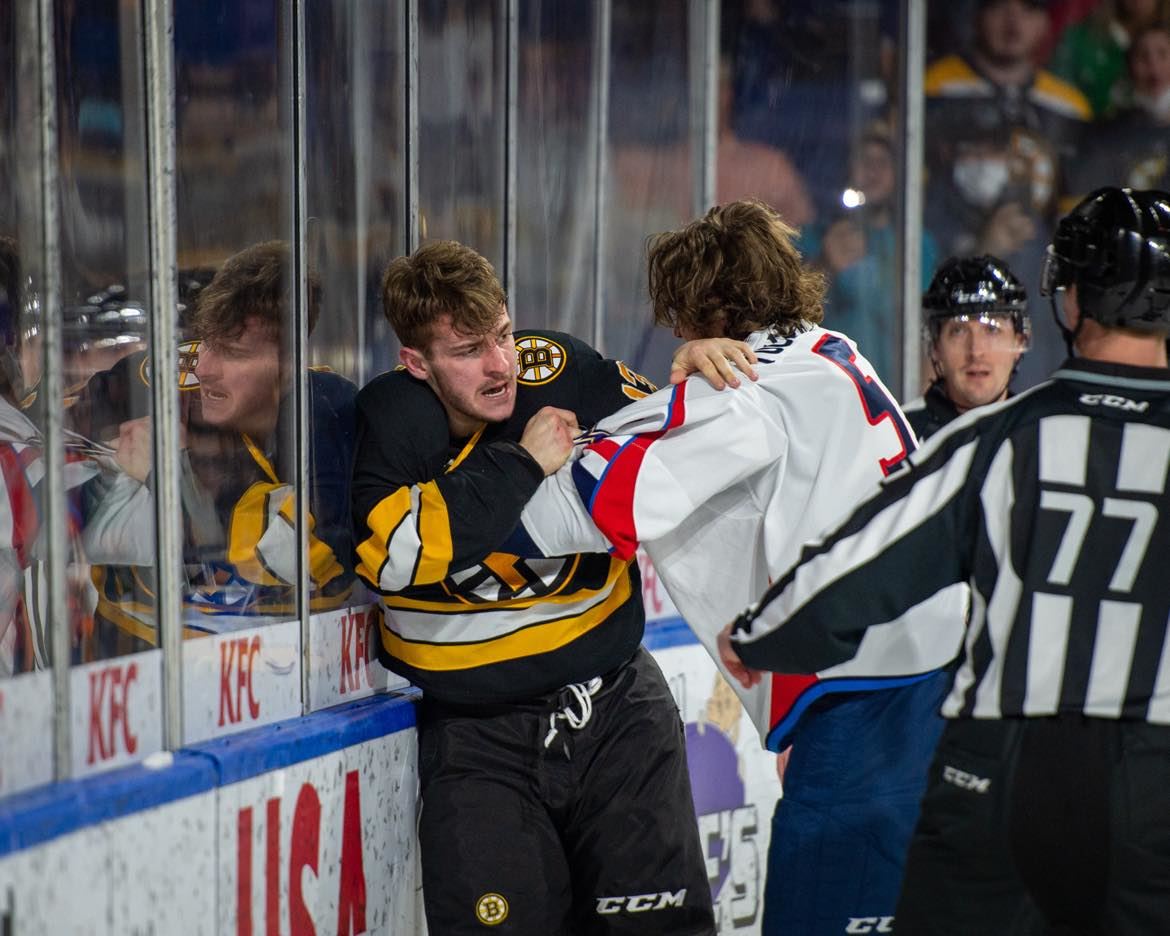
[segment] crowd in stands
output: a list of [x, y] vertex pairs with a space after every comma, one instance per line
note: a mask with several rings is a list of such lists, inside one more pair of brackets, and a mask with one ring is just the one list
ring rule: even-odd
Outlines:
[[[922, 269], [928, 278], [935, 257], [989, 253], [1004, 258], [1031, 289], [1035, 287], [1055, 220], [1084, 194], [1108, 184], [1145, 188], [1165, 186], [1170, 159], [1170, 5], [1160, 0], [967, 0], [957, 4], [930, 4], [926, 74], [926, 180]], [[774, 0], [748, 0], [724, 6], [724, 43], [735, 59], [735, 124], [743, 135], [786, 151], [817, 207], [817, 219], [803, 229], [805, 251], [832, 279], [825, 321], [859, 337], [896, 335], [900, 326], [889, 291], [895, 274], [890, 221], [871, 224], [872, 204], [886, 198], [881, 172], [862, 183], [860, 166], [877, 158], [879, 128], [896, 124], [896, 72], [893, 54], [899, 3], [829, 4]], [[1052, 370], [1066, 352], [1049, 316], [1038, 316], [1032, 355], [1020, 366], [1024, 383], [1034, 383]], [[869, 342], [870, 356], [896, 382], [894, 357]], [[857, 54], [861, 44], [877, 51], [876, 55]]]

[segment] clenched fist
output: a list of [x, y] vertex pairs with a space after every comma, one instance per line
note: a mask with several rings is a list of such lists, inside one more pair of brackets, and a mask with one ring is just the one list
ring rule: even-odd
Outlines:
[[537, 412], [528, 422], [519, 443], [541, 466], [546, 476], [552, 474], [566, 462], [573, 449], [573, 440], [579, 433], [576, 416], [572, 412], [547, 405]]

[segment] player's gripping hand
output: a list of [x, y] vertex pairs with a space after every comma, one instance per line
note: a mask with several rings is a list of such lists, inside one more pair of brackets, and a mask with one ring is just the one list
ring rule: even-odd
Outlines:
[[741, 341], [720, 337], [688, 341], [677, 349], [673, 356], [669, 383], [678, 384], [696, 372], [701, 373], [716, 390], [722, 390], [725, 386], [740, 387], [740, 381], [736, 368], [753, 381], [759, 378], [752, 365], [757, 363], [757, 358], [750, 346]]
[[764, 675], [761, 671], [749, 668], [740, 659], [731, 641], [732, 624], [728, 624], [718, 635], [717, 642], [720, 659], [730, 674], [748, 690], [759, 683]]
[[114, 445], [115, 450], [114, 458], [120, 468], [140, 483], [144, 483], [153, 467], [152, 432], [149, 416], [120, 423], [118, 437]]
[[529, 419], [519, 443], [540, 465], [546, 476], [552, 474], [566, 462], [573, 449], [573, 440], [580, 432], [575, 414], [569, 411], [546, 405]]

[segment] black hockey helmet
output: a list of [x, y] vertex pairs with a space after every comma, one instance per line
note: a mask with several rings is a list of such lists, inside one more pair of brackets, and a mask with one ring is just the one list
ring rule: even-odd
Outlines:
[[1170, 194], [1156, 190], [1134, 190], [1107, 186], [1091, 193], [1060, 221], [1047, 254], [1041, 280], [1041, 294], [1051, 296], [1060, 288], [1077, 286], [1077, 305], [1083, 315], [1109, 327], [1123, 327], [1144, 331], [1163, 331], [1170, 327]]
[[1026, 349], [1030, 340], [1031, 326], [1027, 311], [1027, 295], [1024, 287], [1004, 262], [990, 254], [972, 257], [950, 257], [939, 266], [922, 298], [924, 321], [923, 337], [928, 346], [937, 341], [943, 321], [954, 318], [980, 319], [1010, 317], [1021, 342], [1021, 350]]

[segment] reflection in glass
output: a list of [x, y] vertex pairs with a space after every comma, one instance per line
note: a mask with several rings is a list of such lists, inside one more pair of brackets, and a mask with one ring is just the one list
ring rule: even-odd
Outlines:
[[503, 161], [504, 49], [500, 18], [501, 0], [425, 0], [419, 3], [418, 52], [418, 89], [420, 166], [419, 197], [421, 238], [426, 239], [456, 239], [474, 248], [502, 271], [504, 165]]
[[[1076, 201], [1069, 185], [1070, 168], [1080, 161], [1079, 144], [1092, 110], [1080, 89], [1038, 66], [1049, 43], [1051, 21], [1045, 4], [973, 4], [960, 33], [929, 49], [925, 76], [925, 150], [927, 181], [923, 221], [939, 240], [942, 253], [964, 256], [991, 254], [1001, 259], [1028, 288], [1039, 283], [1044, 254], [1063, 206]], [[1051, 316], [1036, 316], [1032, 347], [1019, 363], [1019, 388], [1045, 378], [1065, 356], [1065, 345]]]
[[512, 316], [525, 327], [559, 329], [592, 341], [593, 300], [591, 271], [594, 251], [595, 148], [593, 142], [598, 126], [592, 107], [594, 5], [583, 0], [529, 0], [520, 4], [519, 92], [516, 284], [511, 290]]
[[39, 91], [35, 80], [40, 62], [35, 6], [10, 4], [0, 8], [0, 752], [0, 796], [51, 780], [54, 738], [51, 639], [43, 604], [37, 599], [46, 586], [45, 540], [40, 529], [44, 492], [44, 410], [35, 404], [42, 367], [42, 308], [37, 287], [42, 281], [40, 266], [25, 259], [41, 256], [43, 245], [39, 214], [43, 163], [39, 143]]
[[[179, 308], [158, 313], [176, 316], [182, 339], [179, 374], [155, 375], [146, 349], [95, 363], [71, 410], [74, 430], [109, 448], [109, 470], [87, 488], [85, 539], [97, 592], [92, 654], [100, 658], [158, 646], [155, 601], [150, 385], [157, 376], [174, 382], [180, 397], [183, 449], [179, 456], [184, 539], [184, 636], [216, 633], [296, 615], [296, 521], [292, 503], [295, 454], [291, 385], [292, 273], [287, 242], [276, 237], [287, 229], [287, 135], [280, 134], [280, 101], [292, 99], [280, 91], [276, 5], [252, 3], [239, 5], [179, 4], [176, 10], [177, 160]], [[80, 334], [106, 336], [105, 323], [130, 319], [135, 296], [108, 290], [89, 298], [76, 315]]]
[[676, 339], [664, 330], [655, 328], [650, 315], [646, 281], [645, 239], [649, 233], [676, 228], [691, 218], [689, 160], [688, 4], [683, 0], [646, 4], [632, 0], [618, 0], [613, 4], [610, 82], [608, 187], [605, 194], [606, 238], [603, 349], [606, 356], [622, 358], [653, 381], [664, 381]]
[[[771, 155], [755, 165], [772, 164], [770, 186], [766, 177], [747, 178], [746, 191], [773, 203], [791, 225], [801, 230], [800, 248], [806, 260], [821, 269], [828, 278], [824, 325], [853, 337], [888, 387], [898, 387], [901, 373], [901, 308], [898, 303], [897, 150], [892, 105], [897, 100], [895, 42], [899, 4], [890, 0], [842, 4], [786, 4], [773, 0], [746, 3], [724, 0], [722, 7], [725, 54], [722, 81], [730, 81], [730, 118], [720, 122], [746, 145], [769, 148]], [[923, 260], [923, 288], [929, 280], [935, 255], [930, 244]], [[784, 165], [792, 170], [791, 182], [783, 183], [779, 170]], [[720, 143], [720, 177], [726, 167]]]
[[[81, 547], [69, 569], [71, 628], [79, 648], [76, 663], [102, 660], [149, 647], [150, 643], [122, 640], [117, 626], [105, 611], [108, 560], [137, 552], [135, 582], [151, 582], [154, 577], [154, 518], [146, 482], [153, 456], [149, 426], [153, 409], [143, 367], [150, 315], [145, 303], [149, 271], [147, 259], [144, 100], [140, 10], [134, 5], [103, 0], [90, 4], [61, 4], [57, 16], [60, 226], [66, 443], [70, 459], [91, 465], [97, 474], [71, 493], [71, 521], [77, 526]], [[138, 490], [148, 507], [126, 514], [126, 527], [105, 524], [111, 490]], [[135, 609], [144, 628], [154, 628], [153, 602], [143, 602]]]
[[[317, 5], [307, 10], [305, 60], [306, 64], [308, 125], [314, 128], [307, 138], [306, 178], [310, 268], [322, 288], [320, 315], [313, 318], [308, 357], [315, 364], [308, 377], [309, 510], [312, 520], [308, 533], [312, 614], [344, 606], [367, 603], [370, 599], [353, 575], [349, 523], [349, 473], [354, 441], [354, 401], [358, 386], [396, 363], [396, 344], [381, 310], [380, 279], [386, 260], [405, 251], [402, 66], [404, 59], [404, 19], [395, 5]], [[322, 669], [340, 655], [340, 645], [324, 658], [314, 657], [311, 666]]]
[[306, 174], [309, 260], [323, 287], [323, 307], [310, 343], [310, 358], [316, 366], [327, 366], [360, 385], [374, 375], [394, 366], [397, 360], [393, 336], [381, 311], [380, 278], [386, 260], [405, 251], [403, 192], [403, 90], [400, 76], [405, 49], [402, 11], [395, 4], [314, 4], [307, 6], [305, 35], [307, 138]]

